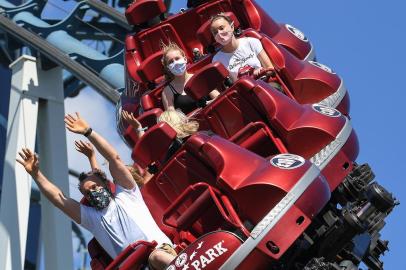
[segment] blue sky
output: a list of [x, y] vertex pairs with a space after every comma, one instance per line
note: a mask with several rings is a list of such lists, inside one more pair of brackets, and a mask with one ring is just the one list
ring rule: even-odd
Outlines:
[[[390, 240], [390, 252], [383, 257], [386, 269], [406, 269], [406, 263], [403, 257], [404, 251], [406, 221], [405, 216], [406, 191], [402, 173], [403, 159], [406, 149], [404, 140], [405, 122], [402, 118], [406, 107], [403, 80], [406, 70], [403, 66], [406, 62], [404, 50], [406, 24], [403, 13], [406, 8], [406, 2], [399, 0], [395, 1], [357, 0], [328, 1], [322, 0], [298, 1], [288, 0], [258, 1], [276, 21], [291, 24], [303, 31], [311, 41], [316, 49], [318, 61], [329, 66], [343, 78], [350, 94], [352, 123], [359, 137], [360, 145], [359, 163], [369, 162], [376, 175], [376, 180], [389, 190], [402, 202], [387, 220], [387, 224], [383, 232], [383, 238]], [[67, 111], [81, 111], [84, 116], [88, 118], [95, 128], [107, 136], [119, 150], [124, 159], [130, 161], [130, 153], [120, 140], [115, 132], [113, 107], [87, 88], [77, 98], [66, 100]], [[76, 154], [72, 148], [73, 136], [68, 134], [69, 165], [78, 170], [86, 170], [87, 166], [84, 159]], [[186, 1], [173, 1], [172, 11], [176, 11], [185, 6]], [[88, 105], [90, 99], [94, 105], [90, 110]]]

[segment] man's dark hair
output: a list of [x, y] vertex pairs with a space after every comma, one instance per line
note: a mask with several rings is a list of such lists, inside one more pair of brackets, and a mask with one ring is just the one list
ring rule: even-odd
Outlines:
[[105, 173], [102, 170], [98, 169], [94, 169], [88, 172], [84, 172], [80, 173], [79, 178], [78, 176], [79, 181], [78, 188], [80, 191], [81, 187], [81, 186], [84, 181], [84, 180], [93, 175], [97, 176], [103, 183], [104, 184], [109, 188], [108, 185], [108, 180]]

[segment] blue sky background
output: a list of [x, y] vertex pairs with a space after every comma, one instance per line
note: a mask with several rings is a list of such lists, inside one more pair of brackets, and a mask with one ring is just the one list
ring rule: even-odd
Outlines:
[[[374, 0], [346, 0], [336, 1], [314, 0], [307, 1], [279, 0], [256, 1], [277, 21], [291, 24], [303, 31], [316, 49], [318, 61], [329, 66], [343, 78], [350, 94], [352, 123], [359, 137], [360, 147], [359, 163], [369, 162], [376, 175], [376, 180], [393, 193], [404, 203], [397, 207], [387, 221], [387, 225], [383, 231], [383, 238], [390, 240], [390, 252], [383, 257], [386, 269], [406, 269], [406, 263], [403, 257], [404, 251], [406, 220], [405, 216], [406, 193], [403, 173], [403, 160], [406, 149], [404, 140], [406, 128], [403, 116], [406, 107], [405, 102], [404, 85], [406, 56], [404, 50], [406, 24], [405, 19], [406, 1], [394, 0], [385, 2]], [[66, 112], [80, 111], [96, 129], [106, 136], [118, 149], [124, 159], [130, 162], [130, 151], [121, 141], [115, 131], [114, 108], [102, 98], [89, 89], [85, 89], [77, 98], [66, 100]], [[76, 137], [68, 133], [69, 166], [79, 171], [88, 169], [85, 159], [73, 150], [73, 141]], [[186, 1], [173, 1], [172, 7], [173, 13], [185, 6]], [[61, 17], [55, 9], [49, 8], [48, 17]], [[75, 190], [76, 182], [72, 179], [72, 196], [80, 197]], [[62, 2], [68, 11], [72, 8], [74, 2]], [[98, 160], [103, 164], [103, 158]], [[76, 257], [76, 263], [81, 258]], [[93, 105], [89, 106], [90, 99]]]

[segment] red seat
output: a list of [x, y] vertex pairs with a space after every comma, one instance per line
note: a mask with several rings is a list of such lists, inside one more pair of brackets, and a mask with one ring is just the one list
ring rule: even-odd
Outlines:
[[165, 122], [161, 122], [148, 129], [145, 133], [138, 141], [133, 150], [132, 155], [132, 159], [136, 162], [142, 167], [146, 167], [154, 163], [157, 165], [160, 165], [162, 160], [164, 159], [170, 146], [175, 140], [177, 135], [176, 131], [172, 128]]
[[137, 72], [141, 80], [148, 85], [148, 88], [152, 89], [156, 88], [157, 84], [165, 82], [164, 81], [162, 61], [163, 54], [162, 51], [158, 51], [151, 55], [146, 58], [140, 65], [137, 70]]
[[[145, 112], [138, 117], [137, 116], [137, 120], [141, 123], [142, 127], [152, 128], [157, 122], [157, 119], [162, 112], [162, 110], [158, 108], [156, 108]], [[138, 137], [136, 131], [129, 125], [128, 125], [124, 132], [123, 136], [125, 139], [130, 145], [132, 148], [136, 144], [139, 138]]]
[[225, 81], [228, 77], [229, 73], [225, 67], [220, 62], [216, 62], [207, 65], [194, 74], [189, 80], [185, 86], [185, 92], [197, 101], [207, 96], [212, 90], [217, 89], [220, 91], [224, 88]]
[[148, 265], [148, 257], [158, 244], [155, 241], [151, 242], [142, 241], [138, 241], [130, 245], [126, 248], [113, 260], [100, 245], [94, 237], [88, 244], [88, 249], [91, 260], [90, 264], [92, 270], [106, 270], [121, 269], [125, 270], [136, 269], [140, 269], [140, 268]]
[[220, 13], [231, 12], [232, 8], [229, 0], [220, 0], [218, 1], [212, 1], [209, 3], [200, 6], [196, 9], [196, 13], [201, 23], [203, 23], [210, 19], [214, 16]]
[[[162, 230], [176, 243], [190, 243], [203, 234], [220, 229], [240, 229], [248, 236], [248, 232], [244, 227], [233, 207], [230, 200], [223, 194], [215, 188], [217, 182], [217, 178], [215, 173], [216, 169], [212, 163], [208, 163], [206, 158], [200, 151], [200, 146], [205, 145], [206, 139], [211, 137], [201, 133], [192, 136], [188, 139], [182, 148], [162, 168], [141, 190], [143, 197], [155, 220]], [[162, 221], [162, 216], [164, 216], [164, 224]]]
[[144, 59], [156, 52], [161, 51], [161, 42], [165, 44], [172, 42], [176, 43], [184, 51], [191, 60], [191, 53], [185, 48], [181, 39], [172, 25], [168, 23], [163, 24], [159, 25], [141, 32], [136, 35], [137, 47], [141, 53]]
[[[195, 156], [183, 148], [175, 154], [149, 182], [144, 185], [141, 191], [145, 202], [156, 222], [164, 233], [169, 236], [174, 243], [179, 244], [184, 243], [188, 244], [194, 241], [199, 236], [208, 230], [214, 230], [218, 228], [218, 222], [215, 209], [209, 209], [209, 206], [200, 216], [201, 220], [197, 220], [191, 227], [186, 230], [179, 230], [164, 224], [162, 218], [167, 209], [178, 197], [181, 193], [191, 185], [200, 182], [204, 182], [213, 185], [216, 183], [216, 176], [211, 168], [208, 167], [207, 164], [203, 163]], [[188, 200], [180, 207], [179, 211], [185, 211], [191, 204], [193, 200]], [[197, 198], [199, 194], [193, 194], [193, 198]], [[205, 220], [204, 225], [201, 221]], [[173, 218], [177, 217], [176, 213]], [[193, 136], [188, 140], [192, 140]]]
[[154, 84], [162, 81], [163, 71], [161, 62], [162, 56], [161, 52], [162, 50], [161, 43], [167, 44], [170, 42], [176, 43], [186, 53], [189, 60], [189, 62], [192, 58], [191, 52], [185, 48], [179, 36], [172, 25], [168, 23], [164, 23], [142, 31], [136, 34], [126, 36], [125, 47], [126, 47], [125, 60], [126, 70], [130, 80], [134, 82], [134, 84], [138, 86], [140, 92], [142, 93], [147, 89], [154, 88]]
[[[323, 105], [339, 109], [343, 114], [348, 115], [349, 111], [349, 98], [342, 80], [338, 75], [319, 65], [305, 61], [300, 60], [295, 57], [285, 49], [274, 42], [265, 36], [251, 29], [244, 31], [243, 36], [253, 37], [259, 39], [275, 67], [277, 78], [284, 87], [285, 92], [292, 98], [301, 104], [306, 104], [319, 103]], [[210, 40], [204, 40], [201, 42], [214, 42], [212, 39]], [[203, 31], [209, 32], [210, 28]], [[206, 34], [200, 37], [206, 37]]]
[[[260, 155], [265, 157], [279, 153], [285, 153], [286, 149], [280, 139], [276, 138], [271, 130], [262, 122], [265, 118], [257, 113], [255, 108], [248, 102], [232, 91], [230, 89], [227, 93], [219, 97], [215, 101], [196, 115], [195, 117], [203, 116], [212, 131], [246, 148], [251, 150]], [[195, 74], [188, 82], [185, 87], [185, 92], [196, 100], [198, 100], [208, 95], [212, 88], [219, 88], [227, 77], [228, 73], [224, 66], [217, 62], [207, 66]], [[254, 86], [246, 81], [241, 81], [231, 88], [241, 88], [243, 92], [248, 90]], [[205, 79], [210, 77], [210, 80]]]
[[[272, 60], [274, 64], [280, 79], [284, 82], [294, 99], [301, 104], [318, 103], [327, 106], [339, 109], [343, 114], [348, 115], [349, 111], [349, 98], [342, 80], [339, 76], [327, 68], [310, 62], [299, 60], [284, 49], [266, 37], [261, 36], [260, 40], [265, 50]], [[257, 33], [247, 32], [247, 36], [253, 34], [257, 37]]]
[[[276, 90], [266, 83], [261, 81], [255, 81], [250, 78], [242, 78], [215, 100], [204, 108], [198, 113], [197, 118], [203, 119], [209, 126], [212, 131], [227, 139], [233, 139], [233, 136], [242, 130], [251, 123], [262, 122], [269, 128], [268, 135], [270, 142], [269, 155], [275, 154], [275, 147], [282, 153], [286, 151], [300, 155], [307, 159], [317, 159], [332, 142], [336, 143], [337, 138], [347, 126], [347, 119], [333, 109], [327, 109], [338, 115], [331, 117], [319, 112], [314, 108], [319, 107], [324, 110], [322, 105], [302, 105]], [[322, 166], [323, 172], [329, 180], [331, 188], [334, 189], [342, 180], [352, 167], [352, 163], [358, 154], [358, 144], [355, 133], [349, 124], [347, 136], [338, 140], [344, 140], [345, 144], [335, 155], [336, 161], [330, 160]], [[261, 151], [257, 154], [267, 156], [263, 149], [253, 145], [259, 145], [263, 137], [258, 134], [254, 138], [244, 134], [245, 140], [250, 140], [245, 145]], [[189, 95], [198, 97], [207, 93], [211, 89], [204, 85], [187, 88]], [[236, 140], [240, 145], [244, 145], [243, 141]], [[334, 173], [333, 169], [342, 173]], [[199, 76], [199, 72], [195, 76]]]
[[139, 1], [134, 1], [126, 8], [125, 15], [129, 24], [132, 25], [139, 25], [145, 23], [150, 20], [164, 13], [167, 9], [164, 3], [164, 1], [160, 0], [143, 0]]
[[230, 141], [263, 157], [267, 157], [281, 153], [286, 153], [288, 152], [284, 144], [280, 138], [276, 137], [269, 127], [263, 122], [253, 122], [248, 124], [242, 129], [229, 138]]
[[100, 245], [95, 238], [93, 238], [89, 241], [88, 246], [88, 250], [91, 260], [90, 264], [92, 270], [100, 270], [104, 269], [113, 261], [109, 255], [107, 253]]

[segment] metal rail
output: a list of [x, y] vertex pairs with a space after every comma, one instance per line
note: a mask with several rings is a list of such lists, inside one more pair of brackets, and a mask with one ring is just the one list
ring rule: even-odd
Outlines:
[[107, 17], [113, 21], [120, 26], [124, 28], [129, 31], [131, 31], [132, 27], [128, 24], [126, 19], [125, 16], [114, 8], [101, 1], [97, 0], [87, 0], [86, 3], [101, 14]]
[[39, 51], [40, 53], [67, 70], [80, 80], [100, 93], [113, 103], [116, 104], [120, 96], [119, 92], [91, 71], [71, 58], [66, 54], [37, 35], [19, 26], [1, 13], [0, 18], [0, 28], [11, 35], [19, 41]]

